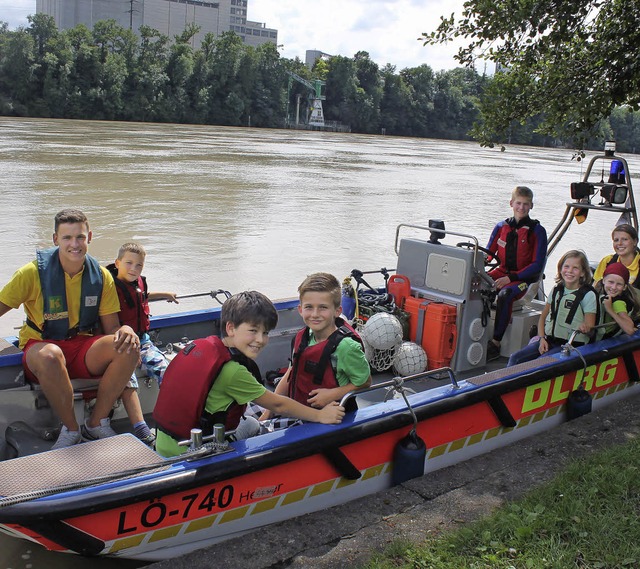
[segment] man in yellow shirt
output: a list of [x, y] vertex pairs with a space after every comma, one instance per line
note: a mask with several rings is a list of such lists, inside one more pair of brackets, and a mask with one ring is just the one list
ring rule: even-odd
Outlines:
[[[67, 209], [56, 214], [53, 238], [54, 248], [37, 251], [37, 259], [20, 268], [0, 292], [0, 316], [23, 304], [26, 315], [26, 321], [19, 333], [20, 347], [23, 351], [23, 365], [27, 379], [39, 383], [52, 408], [64, 425], [53, 448], [63, 448], [87, 440], [103, 438], [116, 434], [110, 426], [108, 416], [114, 403], [127, 384], [138, 362], [139, 352], [139, 337], [129, 326], [120, 326], [118, 317], [119, 303], [113, 279], [109, 272], [87, 253], [92, 236], [86, 216], [80, 210]], [[80, 428], [74, 412], [71, 378], [93, 378], [101, 376], [93, 414]], [[106, 335], [96, 335], [99, 324]]]

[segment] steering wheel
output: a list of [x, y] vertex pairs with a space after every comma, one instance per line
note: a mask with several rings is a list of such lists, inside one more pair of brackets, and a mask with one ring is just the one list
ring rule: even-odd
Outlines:
[[[471, 249], [477, 249], [482, 252], [486, 255], [484, 264], [486, 269], [492, 270], [498, 267], [500, 263], [499, 259], [494, 253], [483, 247], [470, 242], [460, 242], [456, 244], [456, 247]], [[489, 257], [491, 258], [489, 261]]]

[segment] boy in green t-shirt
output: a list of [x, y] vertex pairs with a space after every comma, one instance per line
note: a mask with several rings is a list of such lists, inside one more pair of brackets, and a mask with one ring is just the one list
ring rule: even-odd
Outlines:
[[[358, 335], [341, 317], [341, 287], [337, 279], [332, 274], [320, 272], [309, 275], [298, 287], [300, 302], [298, 309], [306, 326], [298, 332], [294, 341], [292, 361], [292, 365], [277, 385], [275, 392], [279, 394], [285, 394], [308, 406], [319, 408], [333, 401], [340, 401], [344, 395], [356, 390], [368, 387], [371, 383], [370, 367], [364, 353], [363, 347]], [[267, 411], [260, 416], [261, 420], [269, 419], [272, 415]]]
[[[236, 404], [243, 406], [251, 401], [278, 414], [295, 417], [303, 420], [328, 424], [339, 424], [344, 416], [344, 409], [337, 403], [333, 401], [319, 409], [313, 409], [284, 396], [268, 391], [256, 378], [248, 368], [257, 368], [254, 361], [268, 342], [268, 334], [277, 324], [278, 315], [273, 303], [264, 295], [254, 290], [234, 295], [224, 303], [221, 312], [222, 341], [232, 354], [232, 361], [225, 363], [209, 391], [205, 404], [204, 413], [212, 415], [227, 411]], [[175, 439], [159, 429], [156, 444], [156, 451], [164, 457], [174, 456], [186, 451], [186, 447], [180, 447]], [[248, 438], [259, 433], [260, 426], [256, 418], [243, 416], [235, 428], [235, 440]]]

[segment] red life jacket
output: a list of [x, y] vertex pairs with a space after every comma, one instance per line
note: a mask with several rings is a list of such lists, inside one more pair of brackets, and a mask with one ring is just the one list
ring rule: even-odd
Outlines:
[[118, 313], [120, 324], [130, 326], [136, 333], [141, 334], [148, 331], [150, 327], [150, 322], [149, 318], [150, 314], [148, 299], [148, 289], [145, 276], [140, 276], [135, 282], [126, 282], [117, 278], [118, 271], [114, 264], [111, 264], [106, 267], [113, 275], [120, 304], [120, 312]]
[[527, 265], [531, 263], [535, 256], [536, 252], [536, 240], [534, 239], [533, 230], [539, 223], [537, 220], [526, 218], [517, 223], [514, 218], [508, 218], [501, 226], [497, 238], [497, 255], [500, 261], [500, 267], [492, 272], [492, 277], [497, 278], [504, 275], [493, 274], [501, 271], [505, 274], [517, 272]]
[[334, 388], [339, 386], [330, 359], [339, 344], [344, 338], [349, 337], [359, 342], [364, 347], [361, 339], [357, 332], [343, 318], [336, 318], [337, 329], [325, 340], [309, 347], [309, 328], [306, 327], [299, 331], [294, 339], [292, 371], [289, 380], [289, 397], [303, 404], [308, 406], [309, 393], [314, 389], [323, 388]]
[[191, 428], [202, 428], [204, 436], [212, 433], [214, 424], [221, 423], [225, 425], [225, 431], [237, 428], [246, 406], [233, 402], [225, 411], [212, 414], [205, 411], [207, 397], [223, 366], [232, 359], [245, 366], [255, 376], [257, 371], [259, 381], [259, 371], [255, 362], [238, 353], [232, 353], [216, 335], [192, 341], [180, 351], [170, 363], [166, 369], [153, 414], [158, 428], [176, 440], [185, 440], [190, 438]]

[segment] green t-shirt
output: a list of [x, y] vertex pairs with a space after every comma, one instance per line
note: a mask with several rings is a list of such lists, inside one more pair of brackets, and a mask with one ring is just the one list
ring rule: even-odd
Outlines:
[[[606, 327], [597, 329], [597, 340], [601, 339], [606, 335], [616, 332], [614, 335], [618, 334], [622, 332], [618, 325], [611, 315], [606, 310], [603, 305], [601, 308], [601, 323], [606, 325]], [[612, 303], [612, 309], [616, 314], [623, 313], [627, 313], [627, 306], [625, 301], [620, 299], [614, 299]]]
[[[266, 390], [244, 366], [232, 360], [224, 365], [208, 394], [205, 405], [205, 410], [210, 413], [215, 413], [227, 410], [234, 401], [241, 405], [245, 404], [262, 396]], [[182, 447], [178, 445], [176, 440], [159, 430], [157, 434], [156, 450], [159, 454], [165, 457], [175, 456], [185, 452], [188, 447]]]
[[[370, 368], [361, 345], [354, 339], [347, 337], [340, 342], [331, 357], [331, 362], [333, 367], [336, 372], [336, 379], [339, 386], [344, 386], [350, 383], [356, 386], [361, 386], [368, 380], [371, 374]], [[313, 334], [310, 331], [309, 346], [316, 344], [317, 342]]]

